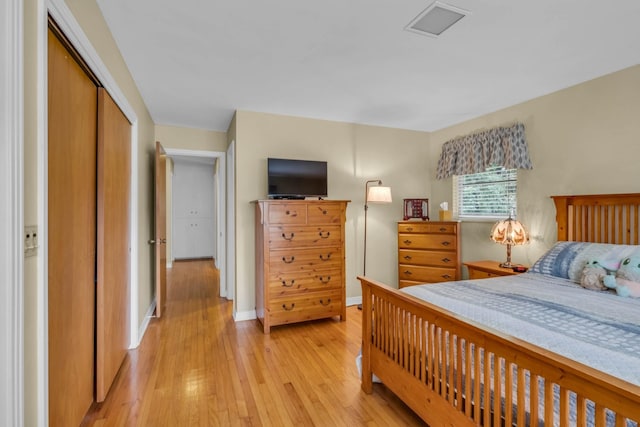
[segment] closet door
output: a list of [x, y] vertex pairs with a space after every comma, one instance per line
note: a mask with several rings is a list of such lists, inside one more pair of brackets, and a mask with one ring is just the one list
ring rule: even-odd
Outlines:
[[104, 400], [126, 354], [129, 343], [129, 299], [130, 197], [130, 146], [131, 126], [127, 119], [106, 91], [100, 87], [98, 94], [98, 138], [97, 197], [98, 220], [96, 306], [96, 401], [100, 403]]
[[96, 153], [97, 87], [50, 29], [48, 35], [48, 302], [49, 390], [49, 422], [51, 426], [70, 426], [79, 425], [93, 401], [94, 383], [94, 343], [96, 232]]

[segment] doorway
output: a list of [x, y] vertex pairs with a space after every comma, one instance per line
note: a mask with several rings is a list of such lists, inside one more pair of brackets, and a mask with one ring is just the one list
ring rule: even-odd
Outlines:
[[170, 217], [168, 235], [171, 236], [170, 240], [168, 265], [174, 261], [207, 258], [217, 259], [216, 251], [217, 245], [216, 194], [217, 190], [215, 184], [217, 164], [216, 159], [203, 157], [195, 158], [189, 157], [171, 156], [172, 166], [168, 168], [171, 178], [171, 183], [168, 187], [167, 198], [171, 207], [167, 212]]
[[220, 290], [220, 296], [229, 298], [228, 288], [233, 285], [228, 283], [226, 277], [226, 268], [227, 238], [226, 234], [227, 224], [226, 208], [227, 204], [226, 177], [226, 153], [213, 151], [193, 150], [165, 148], [166, 153], [169, 158], [179, 158], [195, 160], [205, 158], [212, 159], [216, 165], [214, 177], [214, 186], [216, 187], [211, 189], [215, 196], [215, 229], [216, 231], [215, 256], [216, 265], [219, 270]]

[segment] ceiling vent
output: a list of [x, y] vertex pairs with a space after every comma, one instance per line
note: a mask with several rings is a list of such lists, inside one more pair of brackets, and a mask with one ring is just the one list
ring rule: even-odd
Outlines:
[[438, 37], [446, 30], [465, 16], [471, 12], [453, 6], [436, 1], [429, 6], [408, 24], [404, 30], [419, 34], [434, 37]]

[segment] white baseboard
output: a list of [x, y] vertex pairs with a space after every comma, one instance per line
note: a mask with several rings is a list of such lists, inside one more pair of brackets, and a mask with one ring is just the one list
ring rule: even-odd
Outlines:
[[349, 306], [357, 305], [362, 304], [362, 296], [358, 296], [354, 297], [347, 297], [346, 300], [346, 305]]
[[156, 306], [156, 300], [154, 299], [148, 309], [146, 313], [142, 323], [139, 328], [138, 332], [138, 336], [136, 342], [132, 342], [130, 349], [137, 348], [141, 342], [143, 338], [151, 319], [154, 317], [154, 313]]
[[239, 321], [252, 320], [257, 319], [256, 311], [254, 310], [248, 310], [250, 311], [246, 311], [238, 312], [234, 313], [234, 321], [238, 322]]

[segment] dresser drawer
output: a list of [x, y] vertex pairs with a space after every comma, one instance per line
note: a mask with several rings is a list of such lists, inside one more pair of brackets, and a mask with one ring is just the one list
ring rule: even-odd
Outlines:
[[273, 226], [269, 227], [269, 247], [275, 249], [280, 248], [334, 246], [342, 246], [341, 228], [339, 225], [311, 226], [279, 225], [281, 226]]
[[299, 296], [292, 296], [281, 299], [277, 298], [270, 300], [268, 308], [270, 318], [272, 325], [276, 325], [304, 321], [341, 315], [343, 304], [341, 290], [334, 290], [325, 292], [316, 292]]
[[335, 224], [337, 225], [342, 224], [343, 214], [342, 204], [338, 203], [331, 203], [324, 202], [320, 203], [309, 203], [307, 210], [308, 224]]
[[307, 224], [307, 207], [305, 204], [293, 203], [286, 203], [280, 204], [272, 204], [268, 206], [268, 224]]
[[482, 279], [505, 276], [502, 274], [500, 274], [484, 271], [472, 269], [469, 269], [469, 279]]
[[455, 235], [445, 234], [440, 235], [434, 234], [411, 234], [403, 233], [398, 235], [398, 249], [435, 249], [456, 251], [457, 247], [457, 239]]
[[456, 280], [456, 268], [425, 267], [402, 264], [399, 264], [398, 268], [399, 270], [399, 280], [404, 280], [418, 282], [430, 283], [448, 281]]
[[342, 247], [325, 247], [327, 248], [297, 249], [286, 249], [270, 251], [269, 262], [269, 269], [272, 274], [278, 275], [284, 273], [307, 271], [322, 271], [335, 268], [342, 266], [343, 258]]
[[284, 273], [270, 276], [268, 284], [270, 297], [274, 298], [292, 295], [298, 295], [313, 292], [336, 289], [341, 289], [343, 282], [342, 274], [340, 269], [330, 269], [319, 272], [306, 272]]
[[456, 224], [437, 223], [421, 222], [417, 222], [413, 223], [398, 223], [398, 233], [418, 233], [441, 234], [454, 234], [456, 229]]
[[398, 255], [398, 260], [400, 264], [420, 265], [442, 267], [448, 267], [455, 268], [457, 264], [456, 256], [450, 252], [442, 251], [428, 251], [420, 250], [400, 249]]

